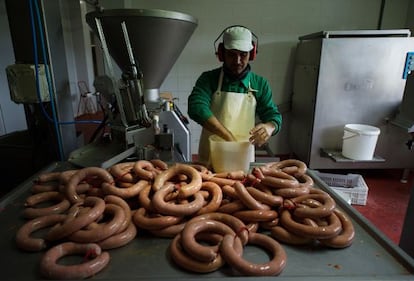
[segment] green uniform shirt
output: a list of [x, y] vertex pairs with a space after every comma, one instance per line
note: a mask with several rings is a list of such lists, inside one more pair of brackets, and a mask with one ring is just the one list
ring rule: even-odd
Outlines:
[[[281, 128], [282, 117], [277, 107], [272, 100], [272, 92], [268, 82], [265, 78], [250, 71], [242, 80], [232, 80], [224, 74], [221, 90], [228, 92], [247, 93], [250, 81], [250, 87], [255, 90], [254, 94], [257, 102], [256, 109], [256, 114], [263, 123], [272, 122], [277, 126], [273, 134], [276, 134]], [[188, 114], [190, 118], [202, 126], [205, 121], [213, 115], [212, 111], [210, 109], [212, 95], [217, 91], [219, 77], [222, 67], [216, 69], [204, 72], [199, 77], [188, 99]]]

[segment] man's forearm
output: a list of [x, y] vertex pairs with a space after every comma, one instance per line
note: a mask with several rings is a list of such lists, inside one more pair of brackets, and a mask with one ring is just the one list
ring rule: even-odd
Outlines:
[[207, 119], [205, 123], [204, 122], [203, 127], [212, 133], [215, 134], [228, 141], [233, 141], [236, 139], [235, 138], [231, 132], [225, 127], [219, 121], [215, 116], [211, 116], [211, 117]]

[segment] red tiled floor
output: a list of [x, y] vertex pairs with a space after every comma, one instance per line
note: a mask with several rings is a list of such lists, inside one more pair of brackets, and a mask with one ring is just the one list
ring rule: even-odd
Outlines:
[[413, 188], [414, 180], [413, 172], [410, 173], [407, 183], [401, 183], [402, 170], [365, 170], [357, 172], [363, 176], [365, 181], [369, 188], [367, 203], [365, 206], [355, 205], [352, 206], [357, 210], [389, 238], [398, 245], [403, 225], [411, 188]]

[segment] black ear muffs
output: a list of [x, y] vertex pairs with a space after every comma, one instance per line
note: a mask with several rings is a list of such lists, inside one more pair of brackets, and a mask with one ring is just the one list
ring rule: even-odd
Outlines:
[[[219, 43], [217, 47], [216, 49], [216, 47], [217, 41], [221, 38], [225, 31], [229, 28], [238, 26], [243, 27], [247, 29], [249, 29], [245, 27], [240, 25], [233, 25], [235, 26], [230, 26], [224, 29], [217, 38], [214, 42], [215, 53], [219, 61], [222, 62], [224, 61], [224, 45], [223, 43]], [[250, 52], [249, 60], [252, 61], [255, 59], [258, 51], [258, 37], [252, 32], [251, 32], [254, 39], [252, 42], [253, 48]]]

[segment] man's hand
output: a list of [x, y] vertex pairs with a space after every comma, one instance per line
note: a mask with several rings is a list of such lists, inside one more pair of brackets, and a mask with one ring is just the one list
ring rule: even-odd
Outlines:
[[257, 125], [252, 129], [250, 131], [251, 136], [248, 140], [254, 145], [261, 146], [267, 142], [272, 135], [272, 134], [275, 129], [275, 125], [271, 122], [266, 122], [268, 123], [261, 123]]

